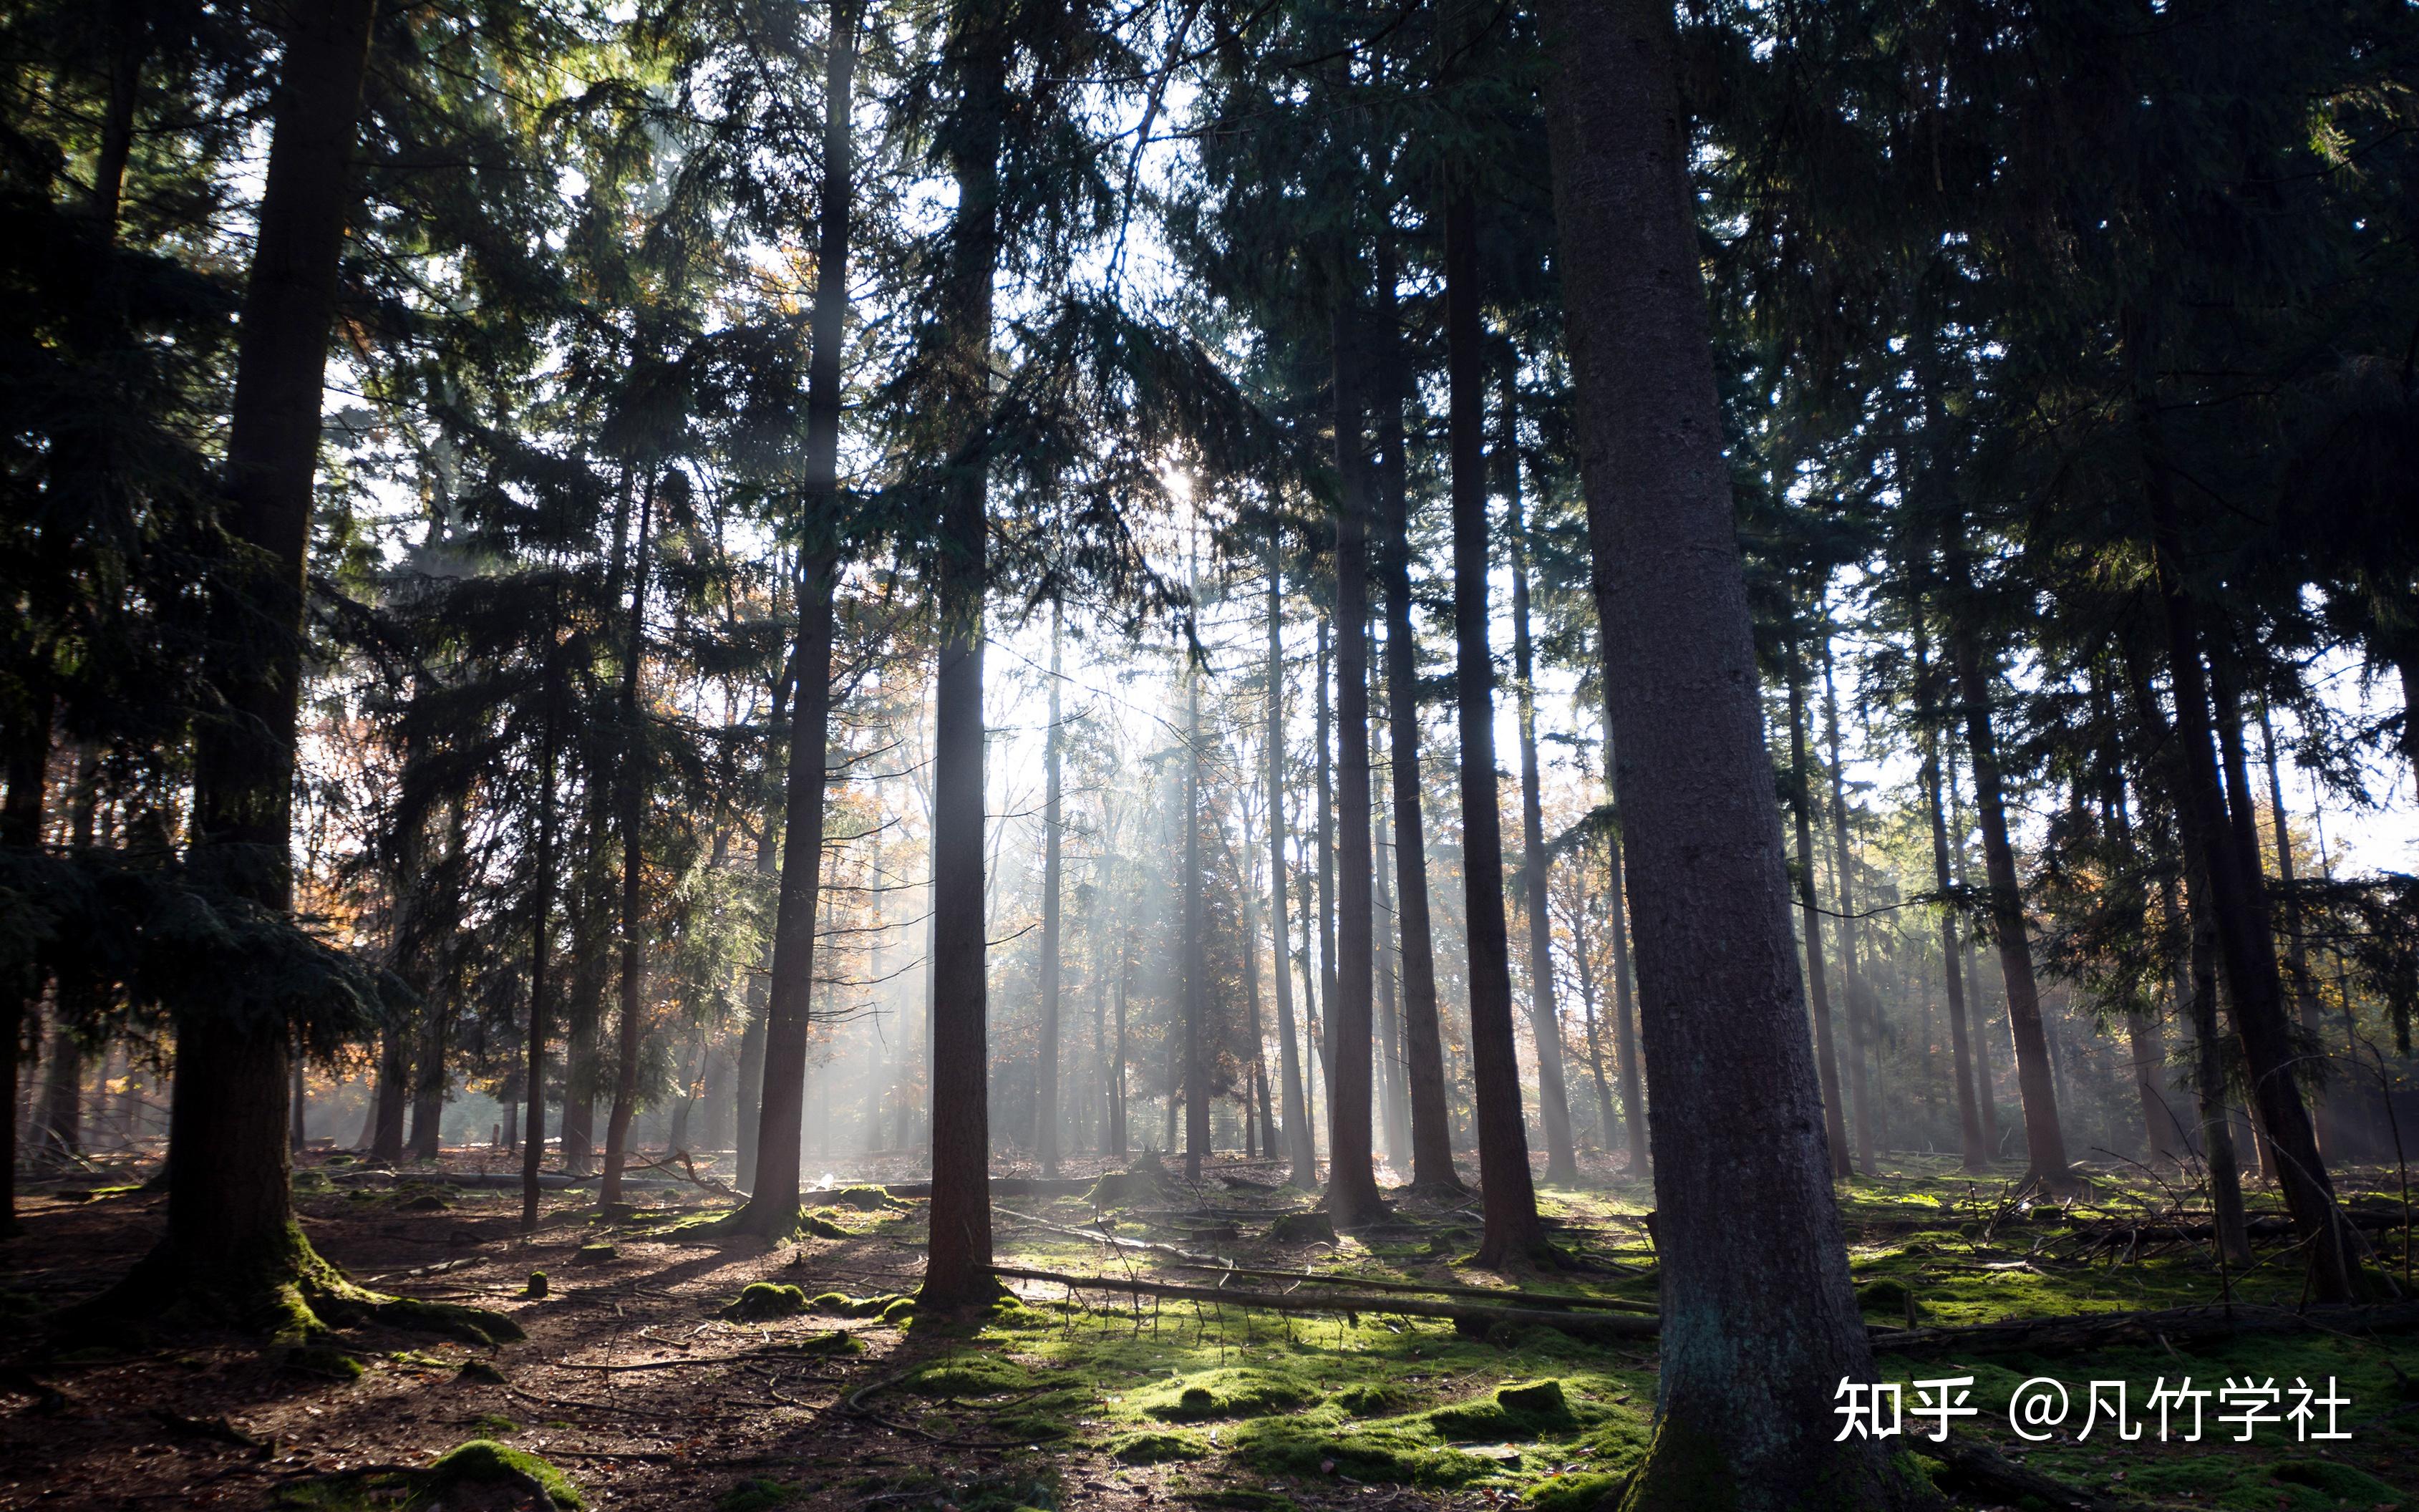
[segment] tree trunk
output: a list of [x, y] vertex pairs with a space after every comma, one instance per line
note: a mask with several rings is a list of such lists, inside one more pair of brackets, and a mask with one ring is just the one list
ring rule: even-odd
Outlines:
[[[1995, 1030], [1983, 1001], [1983, 989], [1971, 932], [1962, 940], [1962, 976], [1967, 988], [1972, 1017], [1976, 1094], [1985, 1149], [1993, 1160], [1997, 1158], [2001, 1140], [1995, 1100], [1995, 1072], [1991, 1047]], [[1946, 769], [1948, 792], [1947, 815], [1952, 837], [1950, 860], [1955, 887], [1961, 894], [1966, 890], [1968, 878], [1966, 843], [1967, 825], [1963, 811], [1958, 765], [1952, 745], [1941, 763]]]
[[1044, 754], [1045, 771], [1043, 904], [1040, 972], [1041, 1020], [1037, 1057], [1035, 1149], [1043, 1177], [1058, 1175], [1059, 1058], [1061, 975], [1060, 952], [1062, 858], [1061, 680], [1062, 606], [1053, 601], [1050, 677]]
[[[854, 196], [850, 107], [862, 0], [842, 0], [833, 8], [825, 75], [825, 124], [808, 400], [803, 535], [796, 589], [797, 621], [778, 900], [765, 1010], [749, 1201], [732, 1220], [736, 1228], [766, 1238], [786, 1237], [796, 1226], [800, 1202], [800, 1162], [816, 951], [816, 927], [825, 825], [834, 606], [841, 526], [838, 462], [841, 420], [841, 360], [848, 303], [847, 270]], [[979, 877], [979, 808], [978, 799], [976, 872]]]
[[[2074, 1184], [2067, 1158], [2030, 953], [2029, 930], [2009, 831], [1992, 715], [1991, 673], [1970, 621], [1951, 615], [1950, 637], [1956, 675], [1964, 706], [1968, 758], [1973, 771], [1994, 935], [2001, 965], [2026, 1131], [2029, 1180], [2061, 1192]], [[1952, 541], [1946, 552], [1952, 592], [1971, 594], [1970, 571], [1962, 543]]]
[[1323, 611], [1318, 619], [1316, 660], [1317, 688], [1315, 727], [1317, 837], [1316, 850], [1319, 992], [1317, 1005], [1306, 1005], [1305, 1025], [1312, 1037], [1316, 1072], [1327, 1101], [1332, 1104], [1333, 1091], [1327, 1032], [1333, 1022], [1337, 990], [1333, 757], [1333, 686], [1331, 649], [1332, 616]]
[[2277, 1154], [2275, 1174], [2306, 1250], [2311, 1297], [2321, 1304], [2354, 1300], [2359, 1295], [2361, 1242], [2343, 1219], [2293, 1074], [2294, 1054], [2272, 937], [2259, 908], [2256, 848], [2245, 855], [2229, 822], [2213, 756], [2211, 705], [2196, 603], [2184, 580], [2182, 535], [2154, 412], [2145, 398], [2136, 412], [2147, 472], [2159, 597], [2164, 616], [2176, 722], [2180, 825], [2188, 841], [2196, 840], [2205, 861], [2211, 918], [2215, 926], [2218, 959], [2244, 1057], [2260, 1129]]
[[530, 993], [525, 1036], [525, 1078], [526, 1129], [523, 1135], [520, 1227], [525, 1234], [535, 1231], [539, 1215], [541, 1169], [545, 1144], [546, 1046], [550, 1031], [547, 988], [552, 951], [551, 916], [554, 905], [561, 670], [553, 639], [562, 615], [558, 594], [549, 616], [549, 640], [542, 673], [544, 707], [540, 771], [538, 833], [533, 861], [531, 933]]
[[1334, 985], [1326, 1014], [1330, 1169], [1325, 1206], [1338, 1228], [1370, 1223], [1384, 1213], [1372, 1165], [1372, 1067], [1373, 928], [1366, 656], [1366, 529], [1370, 493], [1363, 438], [1362, 359], [1356, 348], [1350, 303], [1339, 299], [1333, 316], [1336, 461], [1344, 490], [1336, 520], [1334, 593], [1336, 708], [1336, 917]]
[[1531, 633], [1530, 582], [1518, 445], [1518, 353], [1506, 366], [1502, 412], [1503, 429], [1497, 448], [1506, 500], [1506, 533], [1510, 550], [1515, 673], [1520, 760], [1524, 902], [1528, 923], [1530, 1014], [1538, 1057], [1541, 1121], [1548, 1148], [1547, 1183], [1571, 1186], [1578, 1179], [1551, 956], [1551, 921], [1548, 910], [1549, 858], [1545, 848], [1535, 712], [1534, 653]]
[[[961, 460], [946, 488], [938, 590], [942, 640], [936, 678], [932, 845], [933, 894], [932, 1096], [932, 1177], [928, 1262], [920, 1295], [924, 1309], [948, 1312], [986, 1303], [993, 1295], [986, 1028], [983, 671], [983, 600], [987, 579], [987, 496], [983, 464]], [[966, 441], [975, 442], [990, 400], [994, 280], [999, 243], [999, 152], [1006, 111], [1009, 45], [991, 22], [965, 13], [958, 22], [960, 102], [947, 149], [959, 195], [937, 321]]]
[[1377, 431], [1380, 452], [1378, 484], [1380, 500], [1379, 564], [1385, 598], [1386, 630], [1385, 652], [1397, 926], [1401, 953], [1405, 1065], [1410, 1103], [1411, 1185], [1448, 1193], [1465, 1190], [1454, 1164], [1435, 975], [1421, 775], [1417, 648], [1410, 599], [1407, 451], [1402, 415], [1409, 398], [1395, 295], [1397, 272], [1392, 238], [1379, 241], [1377, 332], [1379, 358]]
[[1272, 527], [1267, 550], [1268, 592], [1267, 638], [1267, 779], [1270, 818], [1271, 931], [1280, 1055], [1282, 1136], [1291, 1184], [1306, 1192], [1317, 1187], [1316, 1161], [1295, 1025], [1287, 920], [1285, 788], [1286, 719], [1284, 703], [1283, 597], [1282, 547]]
[[408, 1099], [409, 1061], [406, 1046], [407, 1028], [397, 1026], [382, 1030], [379, 1037], [380, 1054], [374, 1101], [374, 1127], [368, 1149], [372, 1160], [392, 1165], [403, 1160], [406, 1111]]
[[1853, 1104], [1857, 1169], [1869, 1176], [1873, 1173], [1875, 1139], [1872, 1088], [1868, 1085], [1866, 1060], [1869, 1046], [1878, 1043], [1868, 1024], [1867, 1003], [1858, 967], [1857, 936], [1836, 691], [1828, 634], [1823, 647], [1825, 711], [1834, 848], [1834, 920], [1849, 1041], [1847, 1056], [1848, 1089]]
[[[226, 525], [237, 550], [213, 572], [204, 679], [219, 705], [200, 725], [194, 748], [193, 856], [225, 886], [279, 916], [291, 911], [291, 796], [301, 679], [307, 560], [327, 359], [346, 224], [359, 195], [352, 164], [375, 7], [366, 0], [333, 0], [288, 13], [272, 134], [238, 334], [236, 378], [225, 465]], [[331, 1274], [293, 1222], [287, 1144], [290, 1050], [287, 1026], [249, 1025], [198, 1011], [179, 1015], [171, 1142], [175, 1150], [166, 1234], [143, 1265], [183, 1299], [283, 1328], [307, 1318], [308, 1293]]]
[[[2257, 715], [2268, 782], [2278, 877], [2286, 893], [2284, 918], [2287, 944], [2287, 970], [2292, 983], [2302, 1029], [2323, 1064], [2323, 1010], [2308, 961], [2302, 914], [2295, 892], [2296, 874], [2273, 725], [2264, 699]], [[2341, 1127], [2328, 1097], [2313, 1097], [2318, 1140], [2322, 1156], [2340, 1164], [2348, 1159]]]
[[1809, 779], [1803, 659], [1793, 646], [1787, 671], [1792, 748], [1791, 800], [1798, 864], [1797, 891], [1804, 943], [1804, 955], [1829, 1168], [1835, 1178], [1846, 1180], [1853, 1172], [1843, 1103], [1838, 1071], [1822, 941], [1821, 918], [1814, 887], [1815, 870], [1811, 833], [1812, 797]]
[[1198, 1184], [1202, 1163], [1211, 1152], [1210, 1109], [1207, 1045], [1208, 1024], [1207, 960], [1201, 845], [1202, 779], [1200, 714], [1200, 667], [1187, 655], [1186, 673], [1184, 875], [1181, 889], [1184, 976], [1181, 1088], [1185, 1109], [1184, 1127], [1186, 1180]]
[[1761, 718], [1750, 621], [1735, 535], [1675, 75], [1676, 30], [1672, 9], [1649, 0], [1550, 0], [1543, 7], [1552, 172], [1597, 605], [1613, 722], [1623, 735], [1616, 781], [1631, 862], [1647, 880], [1636, 898], [1639, 978], [1651, 1076], [1663, 1326], [1656, 1437], [1621, 1503], [1630, 1509], [1724, 1504], [1737, 1509], [1887, 1508], [1918, 1502], [1876, 1441], [1838, 1442], [1832, 1412], [1838, 1381], [1872, 1380], [1873, 1361], [1854, 1295], [1822, 1142], [1813, 1056], [1791, 948], [1786, 872]]
[[[1976, 1174], [1988, 1170], [1992, 1150], [1984, 1133], [1976, 1091], [1955, 908], [1944, 903], [1940, 910], [1940, 938], [1960, 1120], [1962, 1169]], [[1946, 817], [1942, 795], [1942, 768], [1936, 697], [1931, 666], [1925, 609], [1918, 598], [1909, 606], [1915, 660], [1914, 672], [1922, 758], [1920, 779], [1930, 825], [1935, 888], [1945, 899], [1953, 891]]]
[[623, 1201], [623, 1180], [631, 1124], [639, 1094], [639, 1061], [645, 1031], [645, 948], [642, 884], [645, 789], [642, 683], [645, 650], [645, 596], [650, 569], [651, 531], [657, 482], [652, 475], [639, 502], [631, 582], [631, 603], [622, 667], [618, 792], [623, 847], [619, 916], [620, 950], [615, 1094], [609, 1116], [599, 1206], [609, 1211]]
[[[1409, 1171], [1410, 1161], [1410, 1123], [1400, 1032], [1401, 1025], [1394, 962], [1399, 958], [1399, 941], [1386, 921], [1398, 921], [1387, 879], [1386, 842], [1381, 839], [1373, 842], [1379, 854], [1373, 871], [1375, 918], [1379, 921], [1374, 953], [1377, 972], [1378, 1104], [1385, 1133], [1386, 1162], [1399, 1171]], [[1373, 835], [1383, 836], [1388, 830], [1386, 808], [1381, 799], [1373, 820]]]
[[1494, 671], [1489, 633], [1490, 540], [1484, 439], [1487, 363], [1480, 304], [1474, 202], [1467, 189], [1448, 194], [1443, 212], [1459, 763], [1474, 1124], [1478, 1137], [1484, 1225], [1476, 1263], [1498, 1268], [1528, 1262], [1546, 1243], [1534, 1199], [1515, 1041], [1501, 829], [1501, 797], [1494, 741]]
[[1602, 713], [1606, 793], [1616, 818], [1607, 836], [1608, 882], [1607, 888], [1608, 932], [1612, 951], [1615, 1044], [1627, 1143], [1627, 1174], [1634, 1179], [1647, 1175], [1650, 1163], [1650, 1145], [1645, 1118], [1644, 1079], [1638, 1053], [1626, 887], [1626, 872], [1618, 817], [1618, 796], [1614, 791], [1615, 734], [1609, 697]]

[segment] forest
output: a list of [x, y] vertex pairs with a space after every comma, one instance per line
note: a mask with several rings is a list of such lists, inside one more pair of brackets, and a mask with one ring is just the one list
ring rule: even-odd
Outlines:
[[850, 1512], [1837, 1512], [2419, 1508], [2419, 8], [2392, 0], [0, 0], [0, 1508], [843, 1508]]

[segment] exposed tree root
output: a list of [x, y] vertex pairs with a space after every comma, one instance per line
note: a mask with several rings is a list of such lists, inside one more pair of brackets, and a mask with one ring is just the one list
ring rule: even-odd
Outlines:
[[1945, 1489], [1978, 1495], [1991, 1501], [2055, 1509], [2058, 1512], [2155, 1512], [2146, 1503], [2103, 1496], [2061, 1482], [2007, 1459], [1988, 1444], [1953, 1435], [1944, 1443], [1918, 1439], [1913, 1445], [1917, 1453], [1942, 1461], [1948, 1468]]

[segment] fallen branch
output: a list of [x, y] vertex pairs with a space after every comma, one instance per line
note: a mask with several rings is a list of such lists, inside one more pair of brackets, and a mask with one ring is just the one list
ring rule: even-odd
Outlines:
[[1644, 1337], [1659, 1333], [1659, 1318], [1621, 1315], [1579, 1319], [1566, 1311], [1485, 1306], [1398, 1295], [1273, 1293], [1098, 1276], [1089, 1277], [1024, 1268], [994, 1266], [992, 1273], [1003, 1278], [1053, 1283], [1077, 1289], [1118, 1291], [1287, 1312], [1311, 1312], [1356, 1316], [1361, 1313], [1439, 1318], [1474, 1325], [1512, 1324], [1547, 1326], [1568, 1333]]
[[1062, 1225], [994, 1205], [994, 1214], [1065, 1235], [1094, 1242], [1115, 1248], [1167, 1255], [1181, 1260], [1216, 1269], [1226, 1269], [1229, 1262], [1219, 1257], [1182, 1249], [1177, 1246], [1124, 1237], [1095, 1229]]

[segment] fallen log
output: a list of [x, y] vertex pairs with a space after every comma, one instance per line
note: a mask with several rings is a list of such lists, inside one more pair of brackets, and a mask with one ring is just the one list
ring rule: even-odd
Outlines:
[[1279, 1269], [1202, 1265], [1190, 1263], [1178, 1265], [1173, 1269], [1213, 1272], [1230, 1275], [1337, 1286], [1357, 1286], [1375, 1292], [1427, 1294], [1531, 1304], [1551, 1308], [1595, 1309], [1652, 1314], [1659, 1312], [1656, 1304], [1621, 1299], [1538, 1292], [1516, 1288], [1494, 1288], [1404, 1282], [1346, 1274], [1303, 1273]]
[[[988, 1183], [992, 1196], [1055, 1196], [1086, 1195], [1092, 1190], [1098, 1179], [993, 1177]], [[886, 1183], [882, 1189], [889, 1196], [901, 1198], [930, 1198], [932, 1188], [931, 1180]]]
[[2419, 1327], [2419, 1301], [2385, 1304], [2314, 1306], [2301, 1310], [2240, 1304], [2139, 1312], [2077, 1315], [2056, 1319], [2013, 1320], [1968, 1326], [1875, 1330], [1871, 1344], [1875, 1351], [1925, 1355], [2013, 1352], [2076, 1352], [2119, 1346], [2165, 1343], [2170, 1345], [2248, 1334], [2309, 1330], [2344, 1333], [2404, 1331]]
[[1498, 1323], [1546, 1326], [1575, 1335], [1631, 1338], [1650, 1337], [1659, 1332], [1659, 1318], [1625, 1315], [1584, 1317], [1566, 1311], [1491, 1306], [1397, 1295], [1263, 1292], [1102, 1276], [1085, 1276], [1014, 1267], [994, 1266], [993, 1273], [1002, 1278], [1056, 1284], [1075, 1289], [1117, 1291], [1277, 1311], [1356, 1315], [1364, 1313], [1447, 1319], [1458, 1324], [1490, 1326]]
[[1117, 1249], [1169, 1256], [1179, 1260], [1220, 1270], [1227, 1269], [1227, 1262], [1222, 1257], [1172, 1245], [1125, 1237], [1096, 1229], [1063, 1225], [994, 1205], [992, 1210], [995, 1215], [1070, 1237], [1082, 1239]]

